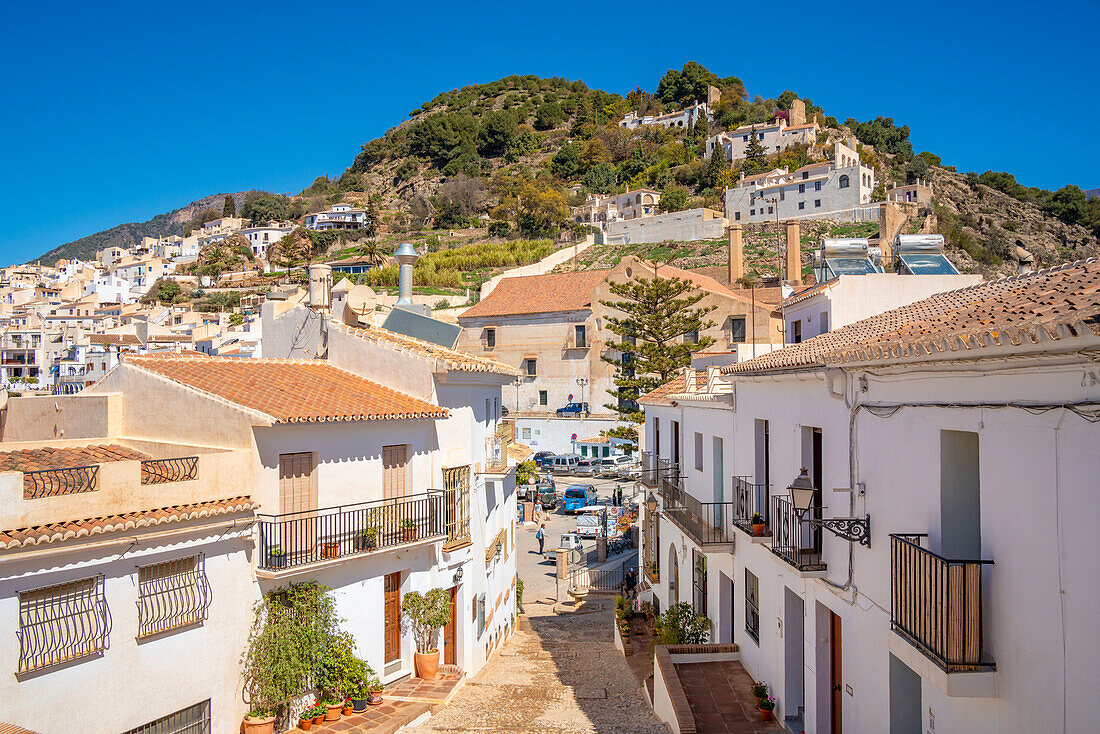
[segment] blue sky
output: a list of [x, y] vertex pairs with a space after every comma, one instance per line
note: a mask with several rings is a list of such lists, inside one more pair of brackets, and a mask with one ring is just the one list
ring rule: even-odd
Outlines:
[[1100, 187], [1100, 107], [1093, 50], [1100, 27], [1100, 5], [1096, 1], [1048, 6], [1011, 2], [768, 5], [755, 15], [738, 6], [635, 2], [583, 4], [461, 3], [227, 3], [38, 3], [16, 0], [6, 6], [6, 40], [0, 47], [5, 112], [0, 118], [0, 264], [28, 260], [63, 242], [127, 221], [142, 221], [208, 194], [254, 188], [297, 193], [318, 175], [341, 174], [363, 142], [379, 135], [438, 92], [516, 74], [559, 75], [614, 92], [653, 88], [666, 70], [693, 58], [721, 76], [739, 75], [750, 93], [769, 97], [791, 88], [840, 119], [888, 116], [911, 127], [915, 149], [933, 151], [963, 171], [1007, 170], [1026, 185]]

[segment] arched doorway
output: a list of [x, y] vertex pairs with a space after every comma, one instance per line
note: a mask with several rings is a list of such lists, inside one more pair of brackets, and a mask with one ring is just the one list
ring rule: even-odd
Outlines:
[[668, 572], [669, 606], [675, 605], [679, 602], [678, 591], [678, 560], [674, 545], [670, 545], [669, 551]]

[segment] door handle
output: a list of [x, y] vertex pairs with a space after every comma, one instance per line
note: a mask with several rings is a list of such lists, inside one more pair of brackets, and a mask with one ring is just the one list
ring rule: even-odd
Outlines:
[[834, 684], [832, 688], [833, 692], [840, 692], [841, 690], [841, 685], [839, 684]]

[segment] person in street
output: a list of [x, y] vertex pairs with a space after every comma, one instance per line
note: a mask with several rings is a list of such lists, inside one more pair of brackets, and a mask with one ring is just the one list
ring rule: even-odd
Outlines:
[[538, 553], [541, 555], [543, 554], [544, 543], [545, 539], [545, 523], [542, 523], [538, 529], [535, 536], [538, 541], [539, 545]]
[[624, 596], [633, 597], [637, 582], [636, 570], [632, 568], [629, 568], [624, 576], [623, 585], [623, 590]]

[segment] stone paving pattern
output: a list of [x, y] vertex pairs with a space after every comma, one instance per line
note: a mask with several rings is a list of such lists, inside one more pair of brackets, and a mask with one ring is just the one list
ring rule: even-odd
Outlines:
[[675, 668], [694, 716], [697, 734], [754, 734], [758, 732], [780, 732], [784, 729], [777, 721], [763, 722], [751, 692], [753, 680], [741, 664], [733, 660], [699, 663], [677, 663]]
[[668, 728], [656, 718], [640, 687], [612, 640], [612, 601], [590, 601], [575, 612], [555, 615], [549, 605], [530, 604], [518, 630], [503, 644], [490, 662], [460, 689], [447, 706], [421, 726], [407, 730], [419, 734], [439, 734], [455, 732], [536, 732], [552, 734], [667, 734]]

